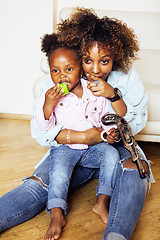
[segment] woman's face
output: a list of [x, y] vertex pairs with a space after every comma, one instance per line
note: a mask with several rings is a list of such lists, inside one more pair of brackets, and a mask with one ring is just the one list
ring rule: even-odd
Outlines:
[[90, 80], [92, 79], [92, 76], [99, 78], [103, 79], [101, 80], [106, 80], [108, 76], [112, 69], [113, 64], [113, 60], [109, 51], [96, 43], [94, 45], [90, 47], [88, 52], [87, 53], [83, 55], [82, 60], [83, 70], [86, 77]]

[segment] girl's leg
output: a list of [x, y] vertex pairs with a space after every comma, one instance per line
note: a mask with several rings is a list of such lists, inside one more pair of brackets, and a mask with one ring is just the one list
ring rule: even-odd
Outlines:
[[67, 200], [68, 190], [73, 170], [81, 157], [82, 153], [83, 155], [83, 150], [72, 149], [68, 146], [66, 145], [62, 145], [59, 147], [52, 147], [50, 153], [49, 175], [49, 181], [48, 198], [47, 209], [49, 210], [55, 207], [59, 207], [66, 213], [68, 207]]
[[109, 200], [113, 190], [112, 183], [113, 174], [116, 169], [117, 165], [120, 160], [120, 156], [117, 150], [112, 146], [103, 142], [102, 143], [89, 147], [88, 151], [84, 155], [81, 160], [80, 164], [87, 167], [87, 166], [91, 167], [99, 168], [100, 166], [99, 183], [97, 189], [97, 197], [98, 195], [97, 201], [94, 207], [93, 206], [93, 211], [99, 215], [105, 223], [107, 223], [109, 208]]
[[52, 147], [50, 153], [49, 181], [48, 198], [47, 209], [51, 214], [51, 221], [49, 227], [45, 236], [45, 240], [55, 239], [59, 239], [62, 229], [66, 224], [64, 217], [63, 213], [64, 214], [66, 215], [67, 207], [68, 209], [67, 199], [69, 186], [71, 177], [73, 170], [80, 159], [84, 151], [82, 150], [72, 149], [69, 147], [65, 145], [61, 145], [60, 147], [56, 148], [57, 147]]
[[120, 156], [118, 152], [115, 148], [110, 145], [107, 144], [107, 148], [104, 153], [103, 156], [100, 166], [99, 181], [96, 194], [97, 195], [97, 199], [95, 204], [93, 208], [93, 211], [101, 217], [103, 222], [104, 222], [106, 225], [108, 220], [109, 208], [110, 198], [112, 194], [113, 189], [112, 182], [114, 171], [117, 172], [117, 165], [120, 160]]

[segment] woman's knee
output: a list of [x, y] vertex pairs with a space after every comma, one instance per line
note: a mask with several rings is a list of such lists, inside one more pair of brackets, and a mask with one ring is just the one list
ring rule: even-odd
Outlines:
[[28, 177], [27, 179], [31, 179], [38, 182], [39, 183], [44, 187], [48, 188], [48, 186], [41, 181], [41, 180], [34, 176], [30, 176], [32, 177]]
[[[137, 164], [133, 162], [131, 158], [129, 158], [126, 162], [125, 159], [122, 163], [124, 168], [127, 168], [134, 169], [138, 170], [137, 165]], [[142, 160], [142, 165], [145, 170], [147, 175], [149, 176], [149, 168], [147, 162], [144, 160]]]

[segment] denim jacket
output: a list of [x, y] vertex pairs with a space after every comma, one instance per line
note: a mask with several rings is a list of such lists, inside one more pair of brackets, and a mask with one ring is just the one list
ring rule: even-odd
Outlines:
[[[124, 118], [127, 120], [131, 128], [134, 135], [141, 131], [145, 126], [147, 121], [147, 107], [148, 97], [138, 73], [132, 68], [131, 69], [127, 74], [119, 71], [112, 71], [109, 76], [107, 82], [112, 86], [120, 89], [124, 101], [127, 106], [127, 112]], [[60, 145], [56, 142], [55, 138], [59, 132], [60, 131], [65, 128], [60, 124], [58, 125], [48, 131], [40, 131], [36, 126], [34, 120], [34, 115], [37, 101], [35, 101], [35, 103], [33, 107], [33, 116], [31, 122], [31, 132], [32, 136], [40, 145], [44, 147], [56, 146]], [[39, 97], [40, 97], [43, 92], [54, 84], [53, 83], [50, 77], [45, 83], [43, 87]], [[115, 113], [111, 106], [111, 104], [109, 101], [109, 112], [111, 113]]]

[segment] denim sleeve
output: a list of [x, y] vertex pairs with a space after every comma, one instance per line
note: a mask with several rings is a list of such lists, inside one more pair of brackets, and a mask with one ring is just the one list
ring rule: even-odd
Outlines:
[[[147, 120], [147, 111], [148, 97], [147, 93], [144, 88], [142, 81], [138, 73], [132, 68], [128, 74], [121, 74], [118, 79], [118, 81], [112, 86], [120, 89], [122, 93], [123, 99], [127, 107], [127, 112], [125, 116], [124, 117], [127, 121], [132, 129], [133, 135], [135, 135], [139, 132], [145, 127]], [[110, 112], [115, 113], [112, 108], [110, 103]], [[116, 77], [115, 75], [112, 76]]]
[[33, 138], [43, 147], [60, 146], [55, 139], [58, 133], [63, 129], [65, 128], [63, 126], [59, 124], [54, 126], [54, 127], [47, 131], [41, 131], [36, 127], [33, 118], [31, 121], [31, 132], [32, 138]]
[[128, 90], [124, 96], [124, 101], [126, 102], [127, 108], [127, 112], [125, 116], [125, 118], [128, 122], [130, 125], [134, 135], [141, 131], [145, 126], [147, 121], [148, 113], [148, 96], [141, 79], [138, 73], [133, 69], [132, 68], [128, 75]]

